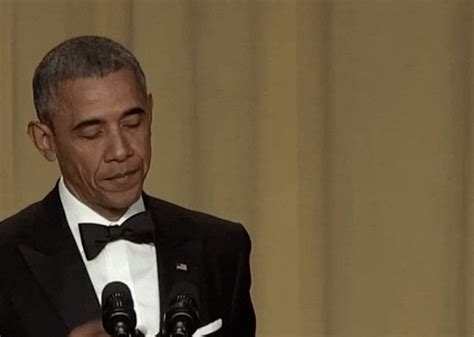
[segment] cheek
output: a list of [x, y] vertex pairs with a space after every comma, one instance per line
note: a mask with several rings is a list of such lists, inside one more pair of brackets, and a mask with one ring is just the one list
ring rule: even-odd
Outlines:
[[151, 157], [151, 146], [150, 139], [147, 139], [144, 145], [143, 146], [142, 160], [143, 160], [145, 168], [145, 174], [148, 170], [150, 165]]
[[130, 141], [133, 147], [135, 152], [143, 161], [145, 165], [149, 165], [151, 154], [151, 137], [150, 133], [145, 133], [141, 135], [131, 139]]
[[78, 174], [85, 183], [90, 184], [94, 184], [95, 178], [100, 172], [102, 160], [101, 161], [100, 151], [97, 149], [96, 151], [87, 149], [87, 151], [81, 149], [71, 156], [75, 166]]

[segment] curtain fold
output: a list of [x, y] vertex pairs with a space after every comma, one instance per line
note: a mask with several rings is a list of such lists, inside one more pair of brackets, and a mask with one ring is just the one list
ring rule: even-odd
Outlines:
[[391, 1], [365, 0], [269, 0], [245, 1], [186, 0], [48, 1], [21, 0], [0, 2], [0, 219], [43, 197], [59, 177], [55, 164], [46, 163], [31, 145], [25, 131], [28, 120], [35, 119], [30, 82], [36, 64], [49, 49], [66, 38], [84, 34], [106, 35], [126, 45], [137, 55], [145, 71], [154, 101], [152, 166], [146, 185], [147, 192], [170, 201], [244, 223], [252, 238], [253, 297], [258, 318], [258, 337], [370, 337], [471, 337], [474, 333], [473, 163], [472, 103], [473, 7], [469, 0]]
[[473, 59], [474, 55], [474, 7], [472, 2], [467, 2], [466, 9], [466, 20], [468, 24], [466, 33], [467, 57], [468, 61], [465, 70], [468, 101], [467, 122], [468, 143], [467, 147], [465, 164], [466, 169], [465, 176], [466, 182], [465, 195], [466, 219], [464, 235], [465, 235], [464, 250], [464, 277], [462, 286], [464, 290], [464, 313], [463, 317], [464, 323], [464, 331], [466, 336], [474, 335], [474, 233], [474, 158], [473, 154], [474, 146], [474, 104], [474, 83], [473, 79], [474, 73]]
[[14, 211], [15, 200], [14, 185], [14, 153], [13, 134], [14, 130], [13, 119], [13, 104], [12, 100], [13, 86], [13, 75], [12, 66], [13, 62], [12, 53], [12, 45], [14, 12], [11, 2], [0, 2], [0, 44], [2, 47], [0, 50], [0, 108], [0, 125], [2, 125], [0, 132], [0, 202], [3, 214], [8, 214]]

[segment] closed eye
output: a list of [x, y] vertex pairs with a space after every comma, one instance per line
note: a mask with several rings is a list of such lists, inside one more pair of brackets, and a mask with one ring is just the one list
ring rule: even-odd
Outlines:
[[139, 122], [131, 123], [125, 123], [123, 126], [127, 128], [136, 128], [140, 126], [141, 122], [142, 121], [137, 121]]
[[132, 129], [137, 128], [142, 124], [143, 116], [143, 114], [134, 114], [126, 117], [122, 122], [122, 126], [126, 128]]
[[76, 130], [75, 132], [79, 138], [88, 140], [92, 140], [97, 139], [103, 135], [104, 131], [104, 127], [102, 123], [98, 123], [100, 124], [95, 124], [84, 126]]
[[87, 132], [81, 133], [80, 132], [79, 137], [84, 139], [91, 140], [97, 139], [102, 135], [102, 131], [99, 131], [95, 132]]

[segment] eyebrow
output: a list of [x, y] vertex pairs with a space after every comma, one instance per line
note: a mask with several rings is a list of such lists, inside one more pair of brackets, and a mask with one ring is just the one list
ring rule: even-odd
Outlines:
[[[93, 118], [91, 119], [85, 120], [80, 122], [73, 127], [72, 130], [75, 131], [91, 126], [105, 124], [105, 120], [97, 118]], [[121, 119], [125, 118], [132, 115], [140, 115], [145, 113], [144, 109], [140, 107], [136, 107], [129, 109], [122, 113]]]

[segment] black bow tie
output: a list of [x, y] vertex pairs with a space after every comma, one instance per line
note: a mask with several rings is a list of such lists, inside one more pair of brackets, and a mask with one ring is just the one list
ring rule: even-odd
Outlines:
[[143, 212], [135, 215], [126, 220], [122, 225], [106, 226], [93, 223], [79, 223], [81, 238], [82, 243], [87, 260], [91, 260], [95, 258], [109, 242], [111, 242], [122, 239], [137, 243], [147, 243], [154, 242], [154, 225], [151, 216], [148, 212]]

